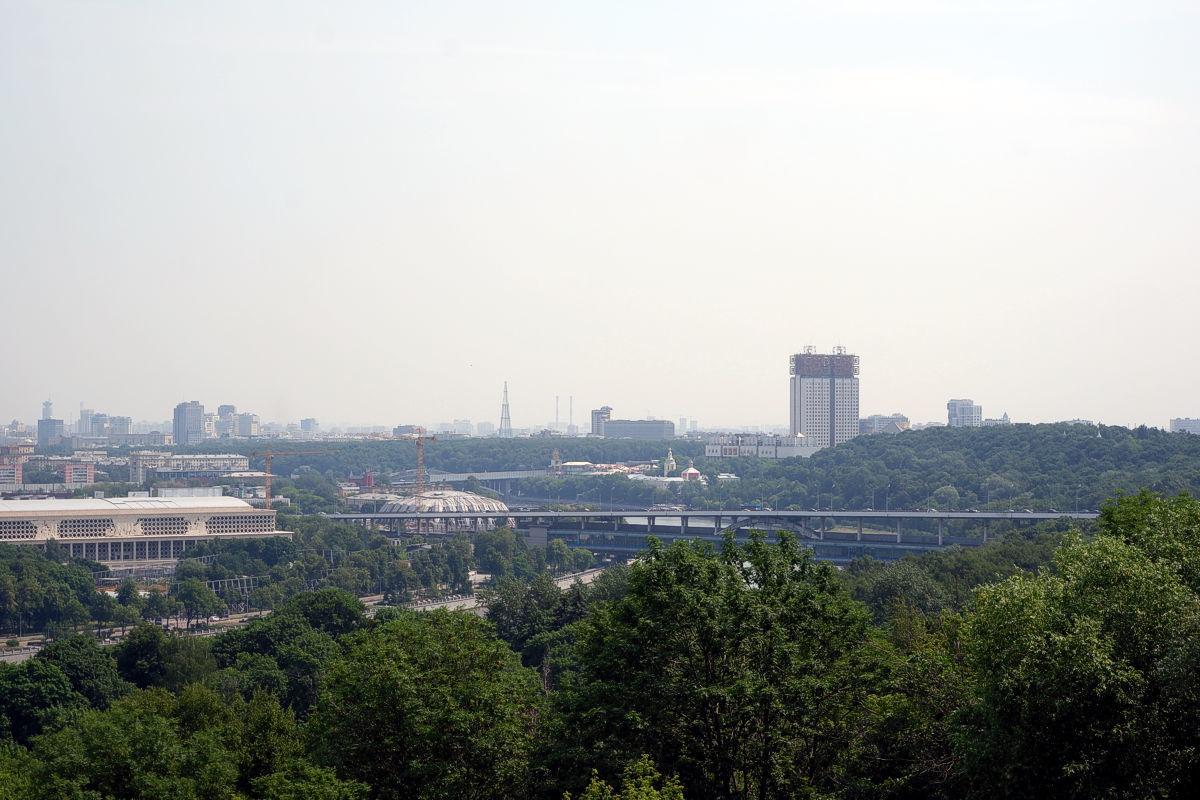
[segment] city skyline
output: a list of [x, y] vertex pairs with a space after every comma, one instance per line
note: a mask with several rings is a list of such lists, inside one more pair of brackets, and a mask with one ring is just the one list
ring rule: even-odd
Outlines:
[[1175, 352], [1195, 337], [1196, 239], [1200, 60], [1192, 42], [1200, 11], [1186, 3], [879, 2], [858, 0], [816, 8], [755, 2], [735, 6], [447, 3], [427, 7], [374, 3], [132, 4], [107, 0], [81, 5], [53, 1], [0, 7], [0, 100], [7, 112], [0, 155], [0, 230], [5, 322], [22, 336], [0, 356], [0, 419], [33, 421], [47, 396], [69, 423], [80, 405], [146, 420], [167, 419], [178, 402], [235, 403], [272, 422], [318, 417], [327, 427], [463, 419], [499, 423], [502, 384], [508, 380], [513, 427], [543, 427], [574, 396], [576, 426], [590, 409], [609, 404], [624, 418], [698, 419], [704, 427], [787, 426], [786, 356], [805, 346], [844, 347], [862, 356], [860, 413], [904, 413], [915, 423], [944, 420], [949, 398], [974, 398], [987, 416], [1034, 422], [1081, 418], [1129, 427], [1200, 415], [1200, 372]]
[[[318, 425], [321, 432], [373, 429], [382, 432], [395, 426], [422, 425], [432, 431], [450, 431], [466, 423], [470, 424], [473, 435], [497, 435], [499, 427], [495, 420], [459, 416], [451, 413], [441, 413], [427, 419], [396, 419], [362, 420], [326, 419], [305, 414], [292, 418], [273, 419], [261, 417], [263, 436], [272, 435], [290, 427], [300, 430], [303, 424]], [[786, 421], [770, 420], [731, 422], [710, 422], [685, 415], [647, 414], [636, 419], [698, 423], [698, 430], [711, 432], [770, 431], [786, 434], [793, 426]], [[209, 405], [202, 401], [184, 401], [180, 400], [160, 419], [152, 414], [145, 417], [98, 415], [105, 418], [124, 420], [128, 428], [149, 431], [148, 425], [169, 434], [176, 432], [176, 422], [173, 418], [182, 406], [198, 402], [204, 414], [216, 418], [218, 408], [242, 407], [235, 404]], [[47, 419], [44, 415], [48, 403], [53, 405], [53, 419], [61, 421], [67, 429], [78, 434], [77, 423], [81, 421], [81, 411], [87, 418], [94, 414], [96, 410], [81, 403], [75, 412], [64, 416], [57, 399], [39, 401], [42, 417], [5, 416], [0, 411], [0, 427], [12, 421], [24, 423], [35, 433], [39, 419]], [[1134, 428], [1140, 425], [1168, 430], [1173, 421], [1192, 421], [1184, 415], [1178, 414], [1160, 424], [1149, 422], [1123, 423], [1067, 415], [1052, 419], [1011, 419], [1013, 423], [1085, 422]], [[860, 409], [857, 418], [888, 417], [894, 412], [907, 417], [915, 428], [956, 423], [947, 419], [946, 409], [951, 405], [968, 401], [951, 398], [942, 403], [943, 412], [940, 418], [919, 419], [899, 408], [888, 412]], [[573, 424], [578, 435], [585, 436], [593, 429], [592, 418], [597, 408], [575, 409], [573, 419], [565, 413], [559, 414], [558, 429], [564, 432]], [[554, 430], [555, 418], [524, 423], [519, 416], [513, 426], [514, 431], [533, 433], [546, 429]], [[234, 417], [252, 417], [257, 428], [261, 416], [249, 411], [236, 413]], [[974, 404], [975, 415], [981, 417], [984, 404]], [[794, 407], [795, 395], [786, 404], [784, 415]], [[997, 413], [996, 417], [1004, 416], [1007, 424], [1011, 415], [1006, 411]], [[490, 430], [474, 433], [481, 424]], [[248, 438], [244, 434], [233, 432], [234, 438]], [[784, 387], [785, 394], [795, 390]]]

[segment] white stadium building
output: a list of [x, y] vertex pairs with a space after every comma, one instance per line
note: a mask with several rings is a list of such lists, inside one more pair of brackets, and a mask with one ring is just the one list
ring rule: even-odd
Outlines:
[[143, 497], [49, 500], [0, 500], [0, 543], [31, 545], [42, 549], [53, 539], [73, 557], [87, 558], [113, 566], [175, 560], [189, 547], [203, 540], [292, 535], [288, 532], [275, 530], [275, 511], [255, 508], [239, 498], [210, 497]]

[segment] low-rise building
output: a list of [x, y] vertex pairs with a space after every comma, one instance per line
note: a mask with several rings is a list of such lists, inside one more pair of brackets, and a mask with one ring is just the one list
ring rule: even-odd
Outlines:
[[1200, 434], [1200, 419], [1192, 418], [1175, 418], [1170, 420], [1169, 429], [1172, 432], [1195, 434]]
[[275, 529], [275, 511], [256, 509], [239, 499], [226, 497], [188, 497], [168, 498], [129, 497], [61, 500], [24, 500], [0, 501], [0, 542], [34, 546], [44, 549], [51, 540], [57, 542], [73, 557], [87, 558], [109, 564], [178, 559], [187, 548], [202, 540], [292, 535]]
[[601, 427], [602, 435], [609, 439], [619, 439], [623, 438], [643, 440], [661, 441], [673, 439], [675, 434], [675, 427], [673, 422], [666, 420], [618, 420], [608, 419], [603, 422]]
[[193, 478], [211, 479], [235, 472], [249, 471], [249, 456], [234, 454], [175, 454], [159, 451], [135, 451], [129, 455], [130, 482], [143, 483], [149, 480], [187, 480]]
[[886, 433], [893, 434], [902, 432], [910, 429], [911, 425], [909, 418], [903, 414], [895, 413], [890, 415], [874, 414], [859, 420], [860, 435], [866, 435], [880, 433]]
[[726, 458], [746, 456], [754, 456], [773, 459], [795, 457], [809, 457], [823, 447], [809, 443], [804, 435], [785, 435], [754, 433], [739, 433], [737, 434], [721, 434], [709, 437], [705, 447], [705, 457], [710, 458]]

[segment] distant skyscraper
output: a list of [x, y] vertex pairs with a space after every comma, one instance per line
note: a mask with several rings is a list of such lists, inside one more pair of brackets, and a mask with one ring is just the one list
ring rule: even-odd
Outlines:
[[260, 419], [258, 415], [250, 413], [243, 413], [236, 416], [237, 424], [236, 430], [239, 437], [255, 437], [260, 435]]
[[218, 405], [217, 416], [222, 418], [237, 415], [236, 406], [231, 404]]
[[88, 436], [92, 435], [92, 418], [94, 414], [94, 409], [81, 408], [79, 421], [77, 427], [77, 433], [82, 436]]
[[591, 410], [591, 434], [597, 436], [603, 436], [605, 433], [604, 426], [611, 418], [612, 412], [612, 408], [608, 406], [602, 406], [602, 408]]
[[173, 429], [174, 441], [176, 445], [188, 445], [198, 443], [205, 439], [205, 415], [203, 405], [196, 401], [189, 401], [177, 405], [174, 410]]
[[50, 418], [44, 418], [38, 421], [38, 442], [39, 446], [55, 445], [61, 442], [64, 432], [64, 424], [62, 420]]
[[859, 356], [847, 353], [844, 347], [835, 347], [832, 354], [819, 354], [809, 345], [804, 352], [790, 356], [790, 424], [792, 436], [803, 435], [810, 445], [821, 447], [839, 444], [859, 435]]
[[982, 407], [975, 405], [971, 399], [952, 399], [947, 403], [948, 415], [947, 427], [980, 427], [982, 423]]

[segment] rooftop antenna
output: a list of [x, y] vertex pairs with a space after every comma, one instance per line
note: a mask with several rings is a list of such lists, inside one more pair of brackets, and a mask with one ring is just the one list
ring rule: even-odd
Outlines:
[[504, 438], [512, 438], [512, 429], [510, 415], [507, 384], [505, 380], [504, 386], [502, 406], [499, 430], [499, 437]]

